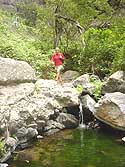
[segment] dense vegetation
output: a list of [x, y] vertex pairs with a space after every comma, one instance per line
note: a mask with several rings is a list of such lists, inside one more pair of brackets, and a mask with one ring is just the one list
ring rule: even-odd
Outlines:
[[103, 77], [118, 70], [125, 70], [125, 14], [124, 10], [125, 2], [122, 0], [120, 1], [116, 0], [114, 4], [112, 1], [102, 0], [44, 0], [46, 1], [41, 0], [37, 1], [29, 0], [24, 0], [24, 3], [17, 3], [16, 6], [17, 11], [7, 11], [0, 9], [0, 56], [14, 58], [20, 60], [24, 60], [31, 64], [37, 71], [37, 75], [43, 78], [53, 78], [54, 74], [54, 70], [50, 63], [50, 59], [55, 47], [59, 46], [66, 57], [65, 66], [65, 70], [76, 70], [82, 73], [86, 73], [86, 72], [98, 74], [99, 76]]

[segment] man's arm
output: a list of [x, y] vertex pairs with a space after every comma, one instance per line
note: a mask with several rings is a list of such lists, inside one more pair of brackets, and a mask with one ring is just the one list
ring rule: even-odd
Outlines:
[[60, 54], [60, 58], [63, 62], [65, 58], [63, 54]]

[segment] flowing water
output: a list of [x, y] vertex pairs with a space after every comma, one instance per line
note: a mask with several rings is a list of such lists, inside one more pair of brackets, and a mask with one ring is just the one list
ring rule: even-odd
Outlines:
[[79, 110], [79, 127], [84, 128], [87, 126], [84, 124], [84, 118], [83, 114], [82, 103], [80, 101]]
[[52, 136], [44, 138], [44, 139], [35, 143], [34, 147], [20, 152], [16, 155], [14, 157], [13, 161], [9, 162], [10, 163], [9, 167], [125, 167], [125, 145], [118, 144], [115, 140], [117, 138], [113, 135], [109, 134], [100, 132], [100, 131], [88, 129], [78, 128], [79, 129], [69, 130], [63, 131]]

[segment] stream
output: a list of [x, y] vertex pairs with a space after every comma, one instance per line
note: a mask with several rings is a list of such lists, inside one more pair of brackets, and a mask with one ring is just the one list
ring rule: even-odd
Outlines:
[[125, 167], [125, 145], [122, 145], [116, 142], [115, 138], [117, 137], [112, 134], [104, 132], [98, 130], [86, 129], [82, 128], [78, 128], [76, 129], [63, 131], [51, 136], [45, 138], [36, 142], [35, 142], [33, 147], [25, 150], [23, 150], [16, 154], [16, 152], [13, 157], [13, 159], [9, 162], [9, 167]]

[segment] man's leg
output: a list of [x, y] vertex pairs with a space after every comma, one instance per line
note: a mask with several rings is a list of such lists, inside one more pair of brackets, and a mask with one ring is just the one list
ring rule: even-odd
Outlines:
[[62, 82], [61, 71], [63, 67], [64, 66], [60, 66], [56, 68], [57, 72], [56, 76], [56, 80], [60, 82], [62, 85]]
[[59, 79], [60, 73], [57, 69], [56, 77], [56, 81], [60, 80]]
[[59, 79], [60, 83], [63, 83], [61, 75], [61, 70], [59, 74]]

